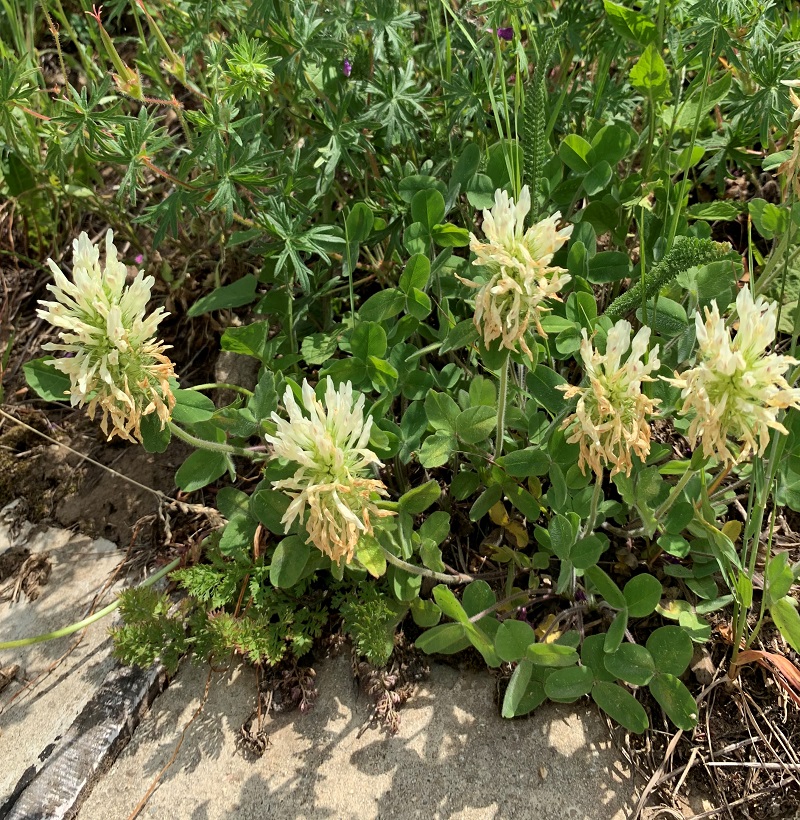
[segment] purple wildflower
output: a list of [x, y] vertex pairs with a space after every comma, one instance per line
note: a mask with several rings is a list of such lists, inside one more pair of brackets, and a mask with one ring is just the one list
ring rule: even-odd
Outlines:
[[135, 264], [139, 265], [143, 263], [144, 259], [144, 258], [143, 254], [138, 254], [134, 259]]
[[503, 28], [498, 28], [496, 32], [498, 38], [507, 41], [511, 41], [514, 35], [514, 31], [512, 27], [505, 27]]
[[346, 57], [343, 61], [343, 66], [342, 68], [343, 74], [346, 78], [350, 77], [352, 70], [352, 64]]

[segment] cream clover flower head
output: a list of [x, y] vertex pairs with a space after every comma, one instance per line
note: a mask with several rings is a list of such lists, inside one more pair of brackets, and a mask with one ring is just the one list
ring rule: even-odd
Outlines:
[[501, 346], [515, 351], [518, 345], [528, 355], [532, 354], [523, 336], [532, 322], [540, 334], [545, 335], [540, 323], [540, 314], [545, 311], [544, 300], [556, 296], [571, 279], [564, 269], [550, 265], [553, 255], [571, 237], [572, 225], [557, 231], [558, 212], [525, 230], [524, 221], [530, 210], [531, 204], [528, 186], [523, 186], [516, 204], [504, 190], [496, 190], [493, 209], [483, 211], [483, 232], [487, 241], [483, 243], [470, 233], [470, 247], [476, 257], [473, 264], [486, 270], [490, 277], [486, 284], [459, 278], [466, 285], [478, 289], [474, 322], [486, 345], [499, 338]]
[[297, 403], [291, 389], [287, 387], [284, 398], [288, 421], [273, 413], [272, 418], [277, 427], [276, 433], [264, 437], [273, 447], [274, 456], [297, 464], [298, 468], [293, 477], [272, 482], [274, 488], [288, 493], [293, 499], [281, 521], [287, 529], [309, 507], [306, 528], [310, 541], [334, 561], [351, 562], [362, 533], [373, 534], [372, 519], [393, 514], [377, 507], [372, 496], [388, 494], [382, 481], [367, 476], [373, 465], [382, 466], [377, 456], [368, 446], [373, 418], [364, 416], [364, 395], [359, 395], [355, 402], [351, 382], [335, 387], [328, 376], [323, 404], [318, 400], [312, 387], [305, 379], [302, 386], [302, 401], [305, 413]]
[[112, 232], [109, 228], [106, 235], [104, 264], [100, 264], [100, 249], [83, 232], [73, 243], [73, 269], [71, 282], [51, 259], [46, 260], [54, 276], [54, 283], [47, 286], [57, 301], [41, 301], [37, 315], [59, 329], [59, 342], [42, 345], [46, 350], [63, 352], [67, 356], [50, 360], [51, 365], [70, 377], [70, 400], [73, 407], [88, 404], [88, 413], [92, 418], [98, 408], [102, 411], [101, 429], [110, 439], [116, 435], [129, 441], [141, 440], [140, 424], [143, 416], [155, 412], [160, 420], [162, 429], [169, 420], [175, 401], [168, 381], [174, 374], [174, 366], [164, 352], [169, 348], [155, 339], [156, 328], [165, 315], [163, 306], [146, 316], [146, 309], [154, 279], [140, 270], [130, 285], [126, 285], [127, 268], [118, 258]]
[[[642, 393], [642, 381], [655, 381], [649, 374], [660, 368], [657, 344], [644, 362], [650, 338], [650, 327], [642, 327], [631, 341], [631, 323], [621, 319], [608, 331], [605, 355], [593, 348], [584, 328], [580, 351], [589, 385], [585, 386], [561, 386], [567, 399], [579, 396], [575, 411], [561, 426], [568, 431], [566, 442], [580, 444], [579, 467], [584, 472], [587, 465], [600, 477], [606, 465], [612, 465], [611, 475], [624, 471], [628, 476], [632, 468], [632, 453], [644, 460], [650, 452], [650, 427], [648, 419], [658, 402]], [[623, 365], [622, 358], [630, 348], [630, 353]]]
[[[793, 357], [766, 352], [776, 337], [777, 304], [760, 297], [754, 301], [749, 286], [744, 286], [737, 295], [736, 306], [739, 322], [738, 330], [733, 340], [715, 301], [705, 311], [705, 323], [698, 311], [696, 318], [698, 357], [696, 366], [667, 381], [681, 388], [681, 414], [695, 413], [687, 433], [692, 448], [700, 438], [705, 456], [716, 455], [724, 462], [737, 463], [752, 453], [762, 455], [769, 441], [771, 427], [784, 434], [788, 432], [777, 419], [780, 410], [790, 407], [800, 408], [800, 389], [790, 387], [783, 375], [789, 366], [798, 363]], [[728, 448], [729, 436], [739, 441], [742, 449], [737, 458]]]

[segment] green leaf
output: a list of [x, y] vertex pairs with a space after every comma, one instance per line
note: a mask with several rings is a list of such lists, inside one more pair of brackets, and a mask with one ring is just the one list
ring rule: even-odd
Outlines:
[[227, 471], [229, 461], [226, 454], [204, 450], [197, 450], [188, 457], [177, 471], [175, 478], [176, 485], [185, 492], [193, 492], [211, 483], [219, 478]]
[[530, 521], [534, 521], [538, 519], [541, 514], [541, 509], [538, 503], [532, 494], [515, 483], [510, 483], [504, 486], [505, 493], [515, 508], [520, 512]]
[[42, 357], [26, 362], [23, 366], [23, 370], [27, 383], [37, 394], [41, 398], [47, 401], [64, 401], [68, 400], [71, 382], [69, 376], [55, 368], [53, 364], [56, 360], [49, 357]]
[[668, 337], [678, 336], [684, 333], [688, 326], [688, 320], [685, 309], [679, 303], [664, 297], [658, 297], [654, 308], [652, 301], [647, 303], [647, 317], [644, 321], [641, 307], [637, 309], [636, 314], [639, 321], [650, 326], [654, 333]]
[[633, 86], [655, 101], [668, 99], [670, 95], [668, 71], [658, 48], [652, 43], [647, 47], [630, 72], [630, 81]]
[[496, 463], [504, 469], [509, 476], [516, 477], [528, 477], [545, 475], [549, 468], [550, 460], [545, 450], [534, 446], [503, 455]]
[[261, 374], [255, 388], [253, 396], [248, 400], [247, 407], [259, 424], [278, 408], [278, 400], [274, 374], [265, 368]]
[[237, 516], [242, 515], [252, 518], [249, 511], [250, 497], [244, 492], [233, 487], [224, 487], [216, 494], [215, 504], [220, 513], [226, 518], [230, 520]]
[[424, 320], [431, 312], [432, 308], [431, 298], [424, 292], [417, 288], [412, 288], [407, 296], [406, 303], [406, 310], [412, 317], [420, 321]]
[[736, 220], [741, 212], [741, 208], [729, 200], [718, 201], [699, 203], [694, 204], [686, 209], [686, 213], [690, 218], [711, 221], [731, 221]]
[[681, 536], [668, 534], [658, 538], [657, 543], [666, 553], [681, 558], [685, 557], [690, 553], [691, 546], [687, 540]]
[[420, 536], [425, 539], [429, 539], [437, 545], [441, 544], [451, 532], [451, 517], [449, 513], [442, 511], [436, 511], [429, 515], [421, 525], [419, 531]]
[[572, 647], [554, 643], [535, 643], [528, 646], [526, 653], [526, 657], [530, 659], [535, 665], [539, 666], [559, 668], [574, 666], [579, 660], [577, 652]]
[[254, 535], [257, 527], [257, 522], [246, 513], [239, 512], [231, 517], [223, 530], [219, 543], [219, 550], [222, 555], [238, 560], [245, 559], [251, 554]]
[[793, 599], [787, 596], [773, 603], [770, 609], [770, 614], [775, 624], [786, 641], [796, 652], [800, 652], [800, 618]]
[[589, 578], [601, 596], [613, 607], [620, 610], [627, 608], [627, 599], [617, 585], [603, 570], [598, 567], [590, 567], [585, 572], [585, 576]]
[[497, 484], [493, 484], [485, 489], [471, 507], [469, 517], [471, 521], [478, 521], [489, 511], [494, 504], [501, 500], [503, 493], [502, 487]]
[[615, 251], [603, 251], [596, 254], [594, 258], [589, 261], [589, 268], [588, 277], [589, 281], [595, 284], [619, 281], [630, 276], [631, 267], [630, 258], [626, 253]]
[[607, 671], [628, 683], [640, 686], [648, 684], [655, 673], [655, 663], [653, 657], [645, 647], [631, 643], [623, 643], [614, 653], [606, 654], [605, 663]]
[[430, 189], [438, 190], [443, 196], [446, 192], [446, 186], [434, 177], [427, 175], [415, 174], [408, 176], [401, 180], [398, 186], [398, 193], [401, 199], [407, 203], [411, 203], [414, 197], [418, 192]]
[[472, 177], [467, 186], [466, 191], [468, 202], [473, 208], [480, 209], [490, 208], [494, 205], [495, 186], [491, 178], [487, 174], [477, 173]]
[[455, 436], [443, 430], [440, 430], [432, 435], [428, 436], [422, 444], [418, 454], [418, 459], [420, 464], [427, 469], [443, 466], [449, 460], [452, 453], [456, 448], [457, 444]]
[[603, 127], [596, 133], [591, 142], [592, 150], [589, 157], [591, 162], [605, 161], [613, 167], [621, 161], [627, 154], [631, 144], [631, 136], [628, 130], [616, 124], [610, 124]]
[[433, 601], [416, 598], [411, 604], [410, 609], [413, 619], [416, 625], [424, 629], [428, 629], [438, 624], [441, 618], [441, 610]]
[[626, 600], [629, 616], [640, 618], [648, 616], [654, 611], [660, 600], [662, 592], [662, 585], [653, 575], [645, 574], [639, 574], [626, 583], [623, 593]]
[[459, 623], [448, 623], [435, 626], [424, 633], [415, 640], [415, 647], [426, 654], [454, 654], [464, 650], [470, 645], [465, 626]]
[[416, 254], [410, 257], [401, 275], [398, 283], [400, 290], [407, 294], [414, 288], [422, 290], [427, 286], [431, 271], [431, 265], [428, 257], [422, 254]]
[[478, 332], [473, 322], [470, 318], [469, 320], [463, 320], [455, 325], [448, 333], [439, 350], [440, 354], [442, 354], [474, 344], [479, 338]]
[[448, 188], [453, 191], [458, 184], [463, 190], [468, 181], [473, 177], [480, 167], [481, 151], [478, 145], [472, 142], [467, 142], [455, 164]]
[[272, 586], [284, 589], [294, 586], [300, 579], [311, 554], [311, 545], [298, 535], [291, 535], [282, 540], [275, 548], [269, 570], [269, 579]]
[[[18, 197], [25, 193], [34, 189], [37, 184], [33, 174], [27, 165], [16, 152], [10, 151], [5, 158], [5, 168], [1, 168], [3, 179], [8, 189], [10, 197]], [[13, 106], [13, 100], [7, 101]], [[9, 146], [4, 145], [4, 150]], [[3, 103], [6, 104], [7, 97]]]
[[476, 580], [467, 585], [462, 595], [462, 605], [464, 610], [470, 618], [491, 607], [496, 603], [496, 596], [486, 581], [480, 580]]
[[455, 247], [464, 247], [470, 244], [470, 237], [469, 232], [464, 228], [448, 223], [434, 225], [431, 231], [431, 235], [435, 243], [440, 247], [450, 248]]
[[535, 668], [531, 660], [523, 659], [517, 666], [513, 673], [504, 697], [502, 708], [502, 717], [511, 718], [524, 715], [536, 709], [546, 698], [543, 683], [532, 676]]
[[393, 594], [400, 602], [411, 602], [419, 596], [422, 580], [421, 576], [415, 573], [410, 573], [404, 570], [394, 566], [390, 566], [387, 573], [388, 580]]
[[495, 408], [480, 405], [475, 407], [471, 407], [461, 412], [456, 419], [456, 430], [458, 437], [468, 444], [475, 444], [486, 441], [496, 427], [497, 412]]
[[628, 623], [628, 616], [627, 609], [618, 611], [605, 635], [604, 642], [604, 652], [608, 654], [616, 652], [622, 643]]
[[[401, 291], [395, 288], [387, 288], [372, 295], [362, 304], [358, 311], [359, 318], [367, 322], [381, 322], [391, 318], [402, 312], [406, 303], [406, 297]], [[303, 351], [305, 356], [305, 339], [303, 345]], [[311, 364], [323, 362], [312, 362], [306, 359]], [[324, 334], [313, 334], [318, 337]]]
[[252, 274], [247, 274], [237, 281], [229, 285], [217, 288], [209, 294], [196, 301], [187, 312], [188, 317], [192, 318], [212, 311], [237, 307], [252, 303], [256, 297], [257, 278]]
[[770, 240], [774, 238], [776, 234], [781, 234], [787, 229], [789, 222], [789, 211], [784, 207], [780, 207], [763, 199], [755, 198], [748, 203], [748, 210], [757, 229], [764, 238]]
[[379, 543], [373, 538], [368, 535], [362, 535], [356, 548], [355, 557], [364, 568], [375, 578], [380, 578], [386, 573], [387, 567], [387, 561], [383, 550]]
[[461, 411], [456, 402], [448, 395], [431, 390], [426, 397], [424, 404], [429, 424], [437, 431], [441, 430], [450, 433], [456, 433], [456, 423]]
[[674, 675], [661, 673], [654, 677], [649, 686], [652, 695], [677, 727], [686, 731], [693, 729], [697, 724], [697, 704], [686, 686]]
[[605, 634], [597, 634], [584, 638], [581, 650], [581, 662], [592, 669], [594, 676], [597, 680], [609, 681], [613, 682], [616, 678], [605, 668], [605, 659], [606, 655], [604, 651]]
[[426, 483], [411, 489], [402, 496], [398, 502], [401, 510], [412, 515], [416, 515], [422, 513], [438, 500], [441, 495], [441, 488], [439, 484], [436, 480], [431, 480]]
[[495, 637], [495, 650], [501, 659], [508, 662], [515, 662], [525, 657], [528, 647], [536, 642], [536, 638], [533, 628], [526, 622], [508, 619], [502, 622]]
[[576, 173], [582, 175], [588, 173], [591, 168], [587, 159], [591, 150], [591, 145], [582, 137], [576, 134], [569, 134], [564, 138], [559, 147], [558, 154], [564, 163], [568, 167]]
[[469, 617], [451, 589], [442, 583], [433, 588], [432, 592], [434, 599], [445, 615], [453, 620], [463, 624], [469, 623]]
[[162, 425], [162, 421], [158, 418], [157, 414], [153, 412], [142, 417], [140, 425], [140, 429], [143, 447], [149, 453], [162, 453], [166, 451], [171, 439], [171, 432], [168, 425]]
[[372, 232], [374, 221], [374, 215], [368, 206], [362, 202], [358, 202], [353, 207], [346, 219], [346, 238], [349, 243], [362, 244], [368, 239]]
[[581, 666], [555, 670], [544, 683], [545, 694], [553, 701], [563, 703], [571, 703], [583, 696], [589, 694], [593, 687], [594, 675], [589, 667]]
[[423, 565], [427, 568], [436, 572], [445, 572], [446, 567], [442, 560], [442, 554], [440, 549], [435, 542], [430, 539], [423, 538], [419, 548], [419, 555]]
[[211, 419], [216, 411], [216, 407], [211, 399], [199, 392], [191, 390], [178, 389], [173, 391], [176, 401], [171, 418], [177, 423], [190, 425]]
[[526, 381], [532, 396], [542, 407], [554, 415], [559, 414], [564, 408], [564, 392], [555, 388], [559, 385], [566, 385], [567, 381], [552, 369], [543, 365], [538, 365], [528, 373]]
[[691, 661], [693, 653], [693, 647], [691, 637], [679, 626], [667, 625], [656, 629], [649, 637], [646, 643], [646, 647], [654, 659], [656, 670], [661, 673], [666, 673], [678, 676], [683, 674]]
[[437, 190], [428, 188], [418, 191], [411, 200], [411, 212], [413, 221], [420, 223], [430, 232], [441, 222], [445, 214], [445, 203], [443, 195]]
[[609, 0], [603, 0], [604, 8], [612, 29], [621, 36], [633, 42], [645, 46], [655, 41], [657, 37], [657, 29], [655, 25], [646, 15]]
[[603, 681], [597, 681], [591, 691], [592, 698], [599, 707], [614, 720], [629, 731], [638, 734], [642, 733], [650, 726], [647, 714], [639, 702], [627, 691], [617, 684]]
[[607, 542], [605, 542], [595, 535], [590, 535], [580, 540], [572, 546], [569, 556], [569, 560], [576, 569], [581, 570], [585, 570], [595, 565], [607, 547]]
[[548, 525], [548, 533], [550, 537], [550, 546], [556, 556], [563, 560], [567, 560], [570, 554], [570, 550], [576, 539], [576, 534], [569, 520], [564, 515], [554, 515]]
[[259, 359], [263, 364], [268, 364], [272, 355], [269, 351], [270, 322], [265, 321], [259, 321], [240, 327], [230, 327], [225, 330], [221, 339], [221, 348], [226, 351], [249, 356]]
[[568, 498], [568, 489], [563, 471], [558, 464], [552, 464], [549, 472], [550, 486], [547, 492], [547, 498], [549, 503], [554, 511], [565, 511]]
[[365, 361], [370, 357], [382, 358], [387, 351], [387, 339], [386, 332], [380, 324], [373, 322], [362, 322], [356, 327], [350, 339], [351, 351], [355, 358]]
[[285, 494], [276, 490], [267, 489], [257, 491], [251, 496], [250, 505], [250, 511], [269, 532], [282, 536], [285, 532], [285, 525], [280, 521], [291, 503], [291, 498]]
[[612, 180], [613, 172], [609, 163], [603, 160], [592, 167], [584, 178], [584, 189], [589, 196], [593, 196], [604, 190]]
[[774, 554], [765, 566], [765, 582], [766, 606], [768, 607], [788, 594], [794, 583], [794, 573], [789, 563], [789, 552], [780, 552]]

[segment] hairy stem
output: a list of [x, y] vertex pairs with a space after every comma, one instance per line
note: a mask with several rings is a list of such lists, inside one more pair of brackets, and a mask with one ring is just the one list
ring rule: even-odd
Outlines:
[[[55, 639], [75, 633], [108, 615], [119, 607], [122, 599], [118, 597], [115, 601], [87, 618], [55, 631], [27, 638], [19, 639], [0, 643], [0, 651], [15, 648], [22, 647]], [[135, 588], [143, 589], [151, 586], [178, 566], [182, 559], [178, 557]]]
[[381, 547], [387, 562], [398, 568], [413, 574], [429, 578], [451, 585], [457, 585], [469, 583], [475, 579], [471, 576], [466, 574], [459, 574], [453, 575], [437, 572], [411, 564], [399, 558], [386, 549]]
[[232, 455], [244, 456], [253, 460], [261, 460], [265, 457], [252, 450], [220, 442], [214, 442], [196, 437], [176, 425], [171, 420], [168, 424], [170, 430], [176, 437], [193, 446], [200, 449]]

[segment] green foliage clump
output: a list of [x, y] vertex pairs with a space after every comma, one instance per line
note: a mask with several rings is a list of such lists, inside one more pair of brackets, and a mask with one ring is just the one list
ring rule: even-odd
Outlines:
[[183, 611], [167, 595], [150, 588], [133, 588], [121, 592], [120, 612], [123, 624], [112, 630], [115, 657], [129, 665], [148, 666], [158, 657], [170, 675], [176, 671], [181, 658], [190, 646], [185, 631]]
[[361, 583], [353, 589], [334, 597], [334, 602], [343, 620], [343, 631], [351, 638], [354, 648], [358, 654], [364, 656], [372, 665], [380, 667], [387, 663], [394, 647], [394, 635], [397, 625], [408, 609], [371, 583]]

